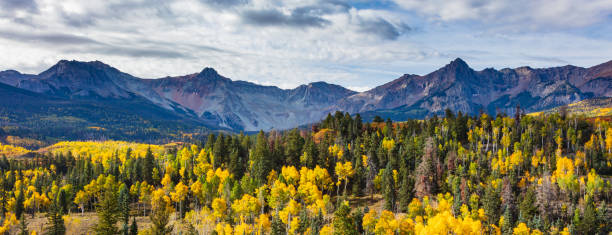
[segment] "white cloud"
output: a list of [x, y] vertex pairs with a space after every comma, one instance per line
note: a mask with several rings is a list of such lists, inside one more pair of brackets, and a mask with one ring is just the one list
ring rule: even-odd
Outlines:
[[[603, 39], [597, 40], [565, 32], [543, 33], [536, 31], [524, 33], [503, 33], [472, 29], [474, 25], [454, 23], [463, 20], [471, 21], [506, 16], [511, 18], [491, 22], [509, 23], [529, 21], [533, 18], [552, 19], [567, 7], [552, 11], [552, 15], [532, 16], [504, 13], [506, 2], [495, 4], [485, 2], [480, 5], [469, 2], [456, 1], [449, 6], [438, 6], [424, 2], [419, 6], [413, 1], [397, 2], [408, 11], [397, 9], [355, 9], [339, 1], [311, 0], [268, 1], [262, 0], [232, 0], [230, 5], [222, 5], [219, 0], [181, 0], [169, 1], [157, 0], [101, 1], [91, 2], [75, 1], [38, 0], [29, 4], [0, 9], [0, 50], [6, 56], [0, 57], [0, 69], [16, 69], [24, 72], [39, 73], [61, 59], [99, 60], [139, 77], [154, 78], [199, 72], [205, 67], [214, 67], [221, 74], [236, 80], [244, 80], [287, 88], [293, 88], [301, 84], [318, 81], [324, 81], [358, 89], [377, 86], [407, 73], [425, 74], [457, 57], [462, 57], [477, 67], [523, 64], [534, 65], [556, 65], [563, 61], [584, 65], [602, 61], [610, 54], [610, 42]], [[578, 9], [582, 13], [589, 12], [597, 15], [573, 20], [574, 27], [600, 21], [608, 6], [596, 0], [599, 4], [588, 4], [590, 9], [600, 7], [596, 10]], [[244, 15], [246, 11], [269, 13], [263, 22], [248, 22]], [[329, 22], [321, 25], [312, 24], [308, 20], [315, 22]]]
[[500, 0], [496, 1], [482, 0], [394, 0], [398, 5], [405, 9], [414, 11], [427, 17], [431, 20], [447, 21], [467, 20], [471, 20], [495, 27], [510, 28], [516, 30], [525, 30], [553, 28], [565, 28], [580, 27], [608, 20], [612, 10], [612, 1], [606, 0], [591, 0], [587, 1], [579, 0]]

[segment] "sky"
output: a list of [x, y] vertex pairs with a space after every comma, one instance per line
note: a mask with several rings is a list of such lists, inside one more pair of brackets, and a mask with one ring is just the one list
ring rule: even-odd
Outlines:
[[612, 60], [612, 0], [382, 0], [378, 1], [356, 0], [116, 0], [93, 1], [73, 0], [0, 0], [0, 70], [14, 69], [26, 73], [38, 74], [62, 59], [86, 61], [98, 60], [138, 77], [155, 78], [196, 73], [207, 67], [215, 68], [220, 74], [234, 80], [242, 80], [289, 89], [309, 82], [322, 81], [338, 84], [357, 91], [363, 91], [388, 82], [405, 74], [427, 74], [459, 57], [475, 69], [529, 66], [534, 67], [550, 67], [570, 64], [589, 67]]

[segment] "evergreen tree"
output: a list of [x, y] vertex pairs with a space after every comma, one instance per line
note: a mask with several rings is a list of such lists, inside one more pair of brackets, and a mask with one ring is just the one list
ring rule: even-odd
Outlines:
[[271, 230], [270, 235], [284, 235], [286, 234], [285, 230], [286, 230], [285, 226], [277, 214], [277, 215], [273, 217], [271, 225]]
[[519, 217], [520, 222], [526, 222], [531, 220], [533, 216], [537, 213], [537, 209], [535, 205], [535, 191], [530, 187], [524, 195], [521, 202], [520, 203], [519, 207], [520, 215], [520, 219]]
[[98, 217], [98, 223], [94, 229], [95, 233], [99, 235], [111, 235], [118, 234], [119, 232], [115, 225], [117, 223], [118, 215], [120, 211], [118, 199], [115, 193], [111, 189], [107, 189], [104, 193], [101, 200], [98, 204], [96, 210]]
[[137, 218], [133, 217], [133, 220], [130, 226], [129, 231], [129, 235], [137, 235], [138, 233], [138, 228], [137, 224], [136, 219]]
[[499, 221], [500, 213], [500, 209], [501, 201], [499, 197], [499, 192], [492, 186], [487, 186], [485, 189], [485, 194], [483, 200], [483, 205], [485, 213], [490, 224], [495, 224]]
[[270, 159], [270, 155], [268, 145], [264, 132], [261, 130], [257, 136], [257, 141], [251, 157], [253, 164], [253, 170], [252, 168], [253, 176], [258, 180], [259, 184], [266, 183], [266, 178], [270, 170], [273, 169], [271, 165], [273, 161]]
[[24, 193], [23, 189], [20, 189], [16, 198], [15, 205], [15, 215], [17, 218], [21, 218], [22, 215], [24, 210], [24, 205], [23, 205], [25, 198], [25, 191]]
[[29, 235], [29, 232], [27, 226], [28, 225], [25, 217], [26, 217], [25, 215], [21, 215], [19, 227], [19, 235]]
[[229, 169], [235, 177], [235, 179], [241, 179], [244, 174], [246, 170], [245, 163], [246, 163], [246, 159], [245, 152], [243, 148], [240, 143], [238, 138], [233, 138], [232, 144], [231, 147], [231, 151], [229, 155]]
[[298, 130], [299, 129], [294, 129], [289, 132], [286, 142], [287, 147], [285, 149], [286, 165], [289, 165], [296, 166], [296, 168], [299, 168], [300, 164], [300, 156], [303, 154], [302, 149], [304, 145], [305, 141], [304, 140], [301, 136]]
[[150, 185], [155, 185], [152, 174], [153, 174], [153, 170], [155, 167], [155, 160], [150, 148], [148, 148], [145, 155], [143, 169], [144, 177], [144, 181], [145, 181]]
[[606, 229], [607, 228], [611, 228], [607, 230], [612, 230], [612, 229], [610, 226], [611, 221], [609, 219], [607, 216], [607, 207], [605, 202], [601, 202], [600, 206], [597, 208], [597, 212], [598, 226], [604, 229], [599, 232], [607, 232]]
[[598, 220], [596, 210], [591, 198], [587, 196], [587, 200], [585, 201], [585, 205], [583, 210], [583, 214], [582, 218], [578, 227], [579, 232], [582, 234], [598, 234], [598, 229], [599, 227], [597, 221]]
[[413, 197], [413, 193], [414, 181], [413, 179], [408, 172], [408, 171], [407, 167], [402, 166], [400, 170], [402, 177], [401, 185], [399, 189], [399, 198], [400, 210], [403, 211], [407, 211], [409, 203], [410, 203]]
[[169, 234], [173, 231], [173, 226], [168, 225], [170, 218], [171, 212], [167, 208], [166, 201], [162, 200], [158, 203], [162, 204], [155, 209], [153, 211], [150, 215], [150, 219], [152, 224], [151, 227], [151, 233], [154, 235], [164, 235]]
[[514, 218], [511, 212], [510, 206], [509, 205], [505, 207], [503, 223], [501, 224], [500, 224], [503, 234], [507, 234], [509, 235], [513, 233], [513, 218]]
[[68, 213], [68, 209], [70, 204], [70, 199], [68, 194], [64, 189], [60, 189], [56, 198], [58, 205], [62, 211], [62, 213]]
[[350, 214], [351, 209], [347, 204], [344, 203], [338, 208], [334, 214], [334, 219], [333, 223], [334, 231], [334, 235], [357, 235], [358, 233], [356, 225], [354, 219]]
[[119, 219], [123, 222], [122, 233], [126, 235], [130, 234], [129, 233], [129, 224], [130, 202], [130, 196], [126, 186], [125, 185], [125, 184], [121, 186], [119, 193], [119, 198], [118, 198], [120, 214]]
[[224, 136], [223, 134], [219, 134], [216, 139], [213, 146], [213, 153], [215, 160], [215, 167], [220, 167], [222, 163], [227, 163], [229, 162], [227, 158], [228, 158], [225, 143]]
[[393, 175], [393, 171], [391, 167], [391, 163], [388, 163], [387, 166], [384, 171], [383, 178], [384, 194], [385, 202], [384, 206], [386, 210], [394, 211], [395, 210], [396, 196], [394, 179]]
[[62, 219], [63, 214], [61, 208], [56, 204], [58, 203], [52, 203], [50, 208], [47, 214], [47, 218], [48, 224], [45, 233], [47, 235], [64, 235], [66, 232], [66, 230], [63, 218]]

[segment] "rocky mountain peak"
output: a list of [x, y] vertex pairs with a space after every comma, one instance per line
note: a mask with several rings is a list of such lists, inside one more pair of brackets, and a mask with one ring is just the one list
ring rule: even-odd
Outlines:
[[444, 67], [442, 68], [448, 71], [462, 73], [460, 72], [470, 71], [471, 69], [467, 63], [463, 60], [460, 58], [456, 58], [456, 59], [452, 61], [447, 65]]
[[209, 67], [205, 67], [198, 75], [199, 77], [210, 78], [215, 78], [220, 76], [215, 69]]
[[72, 60], [60, 60], [53, 66], [47, 70], [40, 74], [42, 75], [46, 73], [64, 73], [68, 71], [78, 71], [85, 72], [83, 71], [105, 70], [112, 70], [115, 72], [119, 72], [116, 69], [100, 61], [91, 61], [87, 62]]
[[456, 58], [455, 60], [451, 61], [449, 65], [451, 66], [458, 67], [469, 67], [467, 63], [463, 60], [460, 58]]
[[466, 62], [460, 58], [456, 58], [456, 59], [452, 61], [448, 64], [436, 71], [432, 73], [433, 76], [441, 80], [437, 81], [441, 86], [445, 83], [450, 83], [456, 81], [464, 81], [468, 82], [472, 81], [473, 82], [477, 77], [474, 70], [470, 68]]

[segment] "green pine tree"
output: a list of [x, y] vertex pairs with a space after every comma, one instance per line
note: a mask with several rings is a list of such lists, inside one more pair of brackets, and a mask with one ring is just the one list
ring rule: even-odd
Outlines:
[[20, 189], [15, 202], [15, 215], [17, 218], [21, 218], [22, 215], [24, 210], [24, 205], [23, 205], [25, 198], [25, 192], [22, 190], [24, 189]]
[[98, 204], [96, 210], [98, 217], [98, 223], [94, 229], [95, 233], [99, 235], [111, 235], [118, 234], [119, 231], [115, 225], [117, 222], [120, 210], [117, 195], [111, 190], [107, 189], [104, 193], [102, 199]]
[[148, 148], [146, 153], [145, 155], [143, 167], [144, 179], [149, 185], [155, 185], [152, 174], [155, 167], [155, 160], [150, 148]]
[[389, 162], [387, 166], [384, 171], [383, 178], [383, 182], [385, 203], [384, 206], [386, 210], [394, 211], [395, 210], [396, 196], [395, 188], [395, 184], [393, 176], [393, 171]]
[[150, 214], [150, 219], [152, 224], [151, 227], [151, 233], [154, 235], [164, 235], [169, 234], [173, 231], [173, 226], [168, 225], [170, 218], [171, 212], [167, 210], [167, 206], [164, 200], [159, 201], [163, 205], [159, 205], [158, 208], [153, 210], [153, 213]]
[[285, 230], [286, 230], [285, 226], [277, 214], [277, 215], [273, 217], [271, 224], [271, 231], [270, 235], [284, 235], [286, 234]]
[[536, 198], [535, 197], [535, 191], [530, 187], [524, 195], [521, 201], [519, 206], [520, 218], [519, 217], [520, 222], [527, 222], [531, 220], [533, 216], [535, 216], [537, 212], [537, 209], [535, 205]]
[[119, 192], [119, 196], [118, 200], [119, 206], [119, 218], [123, 223], [122, 233], [126, 235], [129, 233], [129, 225], [130, 203], [130, 196], [127, 187], [124, 185], [122, 185]]
[[58, 203], [52, 203], [47, 214], [47, 218], [48, 224], [46, 229], [45, 230], [45, 234], [48, 235], [64, 235], [66, 232], [66, 230], [63, 218], [62, 219], [63, 214], [61, 208], [56, 204]]
[[358, 233], [356, 225], [354, 219], [350, 214], [351, 208], [346, 204], [342, 203], [342, 205], [338, 208], [334, 214], [334, 219], [333, 223], [334, 231], [334, 235], [357, 235]]
[[29, 232], [27, 226], [28, 225], [26, 220], [25, 215], [22, 215], [20, 221], [19, 227], [20, 231], [19, 230], [19, 235], [29, 235]]
[[267, 141], [264, 132], [261, 130], [257, 136], [257, 141], [251, 157], [253, 164], [253, 170], [252, 168], [253, 176], [258, 180], [259, 184], [266, 183], [266, 178], [270, 170], [273, 169], [271, 165], [274, 162], [270, 159], [270, 155]]
[[581, 234], [598, 234], [598, 229], [599, 227], [597, 221], [598, 219], [596, 210], [591, 198], [587, 196], [587, 199], [585, 203], [583, 214], [580, 225], [579, 224], [578, 228]]
[[137, 224], [136, 219], [137, 218], [133, 217], [133, 220], [130, 226], [129, 231], [129, 235], [137, 235], [138, 233], [138, 228]]

